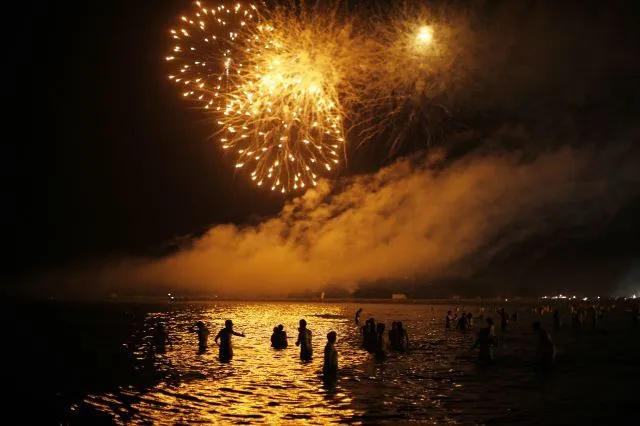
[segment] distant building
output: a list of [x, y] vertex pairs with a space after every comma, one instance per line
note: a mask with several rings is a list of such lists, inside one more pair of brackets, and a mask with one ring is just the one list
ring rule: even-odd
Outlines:
[[407, 298], [406, 294], [402, 293], [394, 293], [391, 298], [393, 299], [391, 300], [406, 300]]

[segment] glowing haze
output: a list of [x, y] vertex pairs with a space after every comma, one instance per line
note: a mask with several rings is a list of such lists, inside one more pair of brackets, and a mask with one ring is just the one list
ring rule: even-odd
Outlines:
[[[441, 160], [437, 157], [401, 161], [375, 174], [341, 182], [342, 189], [332, 191], [326, 183], [287, 204], [278, 216], [252, 226], [217, 225], [204, 235], [194, 239], [174, 254], [161, 259], [124, 259], [98, 272], [93, 267], [64, 275], [64, 281], [78, 290], [78, 281], [90, 281], [92, 292], [152, 291], [163, 288], [200, 293], [231, 295], [283, 295], [287, 292], [336, 286], [352, 289], [361, 283], [384, 279], [402, 279], [407, 276], [426, 280], [446, 276], [466, 276], [511, 246], [530, 237], [562, 227], [606, 224], [634, 193], [628, 188], [638, 188], [639, 173], [627, 152], [589, 148], [578, 150], [562, 149], [544, 154], [525, 164], [514, 156], [479, 156], [460, 161], [440, 171], [431, 167]], [[625, 182], [636, 182], [634, 186], [623, 186]], [[495, 243], [497, 234], [503, 237]]]

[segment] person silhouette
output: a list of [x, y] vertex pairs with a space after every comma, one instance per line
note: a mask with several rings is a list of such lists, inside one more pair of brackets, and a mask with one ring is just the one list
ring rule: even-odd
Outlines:
[[276, 327], [274, 327], [273, 332], [271, 339], [272, 347], [275, 349], [283, 349], [288, 347], [287, 335], [282, 324], [281, 324]]
[[307, 327], [306, 319], [301, 319], [299, 323], [298, 336], [296, 343], [296, 346], [300, 346], [300, 356], [301, 360], [306, 361], [310, 361], [313, 355], [312, 346], [312, 333]]
[[399, 345], [398, 323], [399, 322], [393, 321], [391, 325], [391, 329], [388, 332], [388, 339], [391, 350], [398, 351]]
[[495, 339], [494, 341], [495, 334], [493, 322], [492, 318], [487, 318], [487, 327], [482, 328], [478, 333], [478, 337], [475, 342], [471, 349], [473, 351], [476, 347], [480, 347], [479, 356], [479, 361], [484, 364], [492, 363], [493, 359], [493, 346], [495, 346]]
[[284, 326], [280, 323], [277, 328], [278, 328], [278, 336], [279, 348], [287, 348], [288, 346], [288, 338], [286, 332], [285, 330], [284, 332]]
[[171, 341], [169, 335], [165, 327], [164, 323], [158, 322], [154, 331], [152, 339], [152, 343], [153, 347], [157, 353], [165, 353], [167, 344], [171, 345]]
[[462, 316], [458, 319], [458, 321], [455, 328], [462, 332], [466, 332], [468, 328], [468, 319], [467, 314], [463, 312]]
[[[245, 337], [244, 333], [238, 333], [233, 330], [233, 322], [230, 320], [225, 320], [225, 328], [221, 329], [214, 339], [214, 342], [219, 345], [219, 358], [221, 362], [227, 362], [231, 360], [233, 356], [232, 337], [233, 335], [241, 337]], [[221, 342], [218, 344], [218, 340]]]
[[387, 340], [385, 334], [385, 323], [378, 323], [376, 327], [376, 337], [375, 356], [377, 360], [381, 361], [387, 359]]
[[404, 329], [403, 324], [400, 320], [397, 323], [397, 331], [400, 345], [399, 346], [399, 352], [404, 353], [408, 351], [409, 347], [409, 338], [406, 329]]
[[544, 369], [542, 370], [547, 370], [554, 365], [556, 354], [556, 347], [547, 331], [542, 328], [539, 321], [535, 321], [532, 325], [533, 330], [539, 337], [539, 348], [538, 357], [536, 361], [538, 365]]
[[467, 314], [467, 326], [468, 330], [471, 330], [473, 327], [474, 318], [473, 320], [473, 314], [471, 312]]
[[198, 344], [199, 352], [204, 352], [207, 348], [208, 338], [210, 333], [208, 329], [202, 321], [197, 321], [195, 328], [191, 330], [197, 333], [198, 340]]
[[337, 379], [338, 369], [338, 354], [335, 348], [335, 344], [337, 339], [337, 335], [335, 331], [332, 331], [327, 334], [327, 343], [324, 350], [323, 377], [325, 383], [330, 384], [334, 383]]
[[359, 308], [356, 313], [355, 316], [355, 324], [358, 325], [360, 324], [360, 316], [363, 310], [362, 308]]
[[375, 352], [376, 348], [376, 338], [377, 340], [376, 331], [376, 323], [374, 318], [370, 318], [366, 320], [365, 325], [361, 328], [362, 332], [363, 342], [362, 347], [370, 353]]
[[404, 353], [408, 350], [408, 346], [409, 342], [408, 335], [405, 328], [404, 329], [401, 321], [392, 323], [392, 328], [389, 332], [389, 342], [391, 350], [402, 353]]

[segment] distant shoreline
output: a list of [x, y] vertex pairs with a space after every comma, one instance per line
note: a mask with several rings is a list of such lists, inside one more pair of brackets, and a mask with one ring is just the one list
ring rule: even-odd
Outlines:
[[256, 298], [252, 299], [240, 298], [178, 298], [171, 300], [165, 297], [112, 297], [110, 298], [67, 298], [29, 299], [24, 301], [60, 303], [115, 303], [167, 304], [165, 305], [178, 304], [203, 303], [207, 304], [216, 303], [312, 303], [321, 304], [330, 303], [353, 304], [394, 304], [417, 305], [462, 305], [479, 304], [490, 305], [537, 304], [542, 302], [547, 303], [565, 303], [571, 301], [567, 299], [558, 300], [531, 298], [462, 298], [420, 299], [362, 298], [327, 298], [323, 299], [315, 298]]

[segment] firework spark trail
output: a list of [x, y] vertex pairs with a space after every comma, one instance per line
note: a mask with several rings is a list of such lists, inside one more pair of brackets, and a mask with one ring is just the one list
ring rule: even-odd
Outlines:
[[460, 32], [445, 14], [404, 2], [385, 11], [353, 13], [341, 8], [345, 4], [338, 0], [311, 4], [291, 2], [268, 10], [263, 4], [220, 4], [210, 9], [197, 1], [192, 15], [180, 17], [181, 28], [170, 32], [176, 43], [167, 60], [176, 65], [170, 78], [184, 88], [182, 94], [211, 112], [217, 124], [220, 146], [236, 158], [236, 168], [246, 170], [256, 184], [282, 193], [300, 190], [317, 185], [318, 179], [332, 173], [346, 156], [346, 134], [357, 135], [358, 147], [385, 132], [393, 151], [406, 138], [411, 122], [439, 124], [432, 106], [447, 110], [439, 98], [447, 96], [455, 77], [451, 71], [465, 49], [451, 47], [459, 45]]
[[220, 141], [223, 149], [231, 151], [237, 156], [236, 168], [249, 168], [251, 177], [259, 186], [264, 185], [283, 193], [316, 185], [319, 177], [333, 171], [340, 162], [345, 142], [344, 119], [348, 111], [347, 104], [356, 97], [349, 75], [360, 60], [359, 48], [361, 41], [352, 34], [351, 25], [347, 18], [338, 16], [336, 7], [321, 8], [320, 3], [297, 8], [292, 4], [269, 11], [254, 5], [218, 6], [208, 9], [196, 1], [196, 9], [192, 17], [180, 17], [184, 27], [170, 32], [177, 43], [167, 60], [178, 64], [178, 72], [170, 75], [171, 79], [185, 87], [183, 96], [201, 102], [204, 108], [212, 110], [220, 127]]
[[340, 77], [333, 63], [333, 51], [337, 46], [337, 42], [318, 33], [316, 28], [309, 28], [310, 22], [296, 17], [289, 10], [279, 9], [269, 14], [267, 23], [248, 29], [248, 35], [240, 51], [247, 53], [245, 69], [236, 75], [236, 86], [227, 95], [228, 103], [220, 123], [225, 126], [224, 147], [237, 147], [239, 156], [237, 167], [242, 167], [247, 163], [254, 165], [251, 177], [259, 185], [270, 180], [271, 189], [285, 192], [290, 189], [298, 189], [317, 184], [318, 175], [324, 169], [329, 172], [338, 164], [344, 141], [342, 114], [337, 91], [337, 81]]
[[432, 9], [415, 2], [403, 2], [369, 16], [368, 32], [374, 35], [369, 40], [368, 52], [384, 52], [384, 54], [370, 54], [366, 68], [370, 71], [361, 82], [362, 106], [357, 122], [360, 145], [387, 131], [391, 151], [395, 150], [410, 130], [409, 122], [417, 121], [424, 125], [430, 126], [439, 120], [433, 112], [437, 110], [448, 114], [446, 103], [441, 99], [450, 97], [452, 88], [463, 78], [468, 78], [453, 71], [463, 69], [459, 65], [467, 51], [468, 25], [462, 18], [449, 11]]
[[180, 16], [181, 28], [170, 30], [171, 38], [175, 40], [175, 44], [166, 59], [173, 64], [175, 73], [168, 75], [170, 79], [183, 88], [182, 96], [200, 102], [205, 109], [221, 110], [224, 106], [223, 92], [229, 86], [229, 77], [235, 67], [242, 67], [241, 63], [236, 65], [233, 55], [234, 45], [240, 31], [250, 23], [258, 20], [257, 7], [251, 4], [246, 7], [239, 4], [229, 7], [221, 4], [208, 9], [198, 1], [194, 3], [195, 9], [193, 16]]

